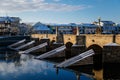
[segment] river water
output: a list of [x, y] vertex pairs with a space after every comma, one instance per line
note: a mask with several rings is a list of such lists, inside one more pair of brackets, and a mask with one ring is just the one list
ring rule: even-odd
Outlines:
[[29, 55], [23, 54], [22, 55], [16, 54], [7, 54], [7, 52], [0, 54], [0, 80], [93, 80], [93, 79], [87, 76], [81, 74], [81, 71], [79, 74], [79, 70], [76, 75], [76, 72], [74, 70], [70, 69], [62, 69], [62, 68], [58, 70], [59, 69], [55, 68], [55, 64], [51, 63], [47, 61], [45, 61], [34, 59], [34, 56], [33, 55]]

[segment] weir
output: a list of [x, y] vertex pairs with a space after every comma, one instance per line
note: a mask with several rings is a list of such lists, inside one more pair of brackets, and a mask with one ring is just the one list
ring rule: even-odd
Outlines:
[[93, 55], [94, 53], [95, 52], [91, 49], [92, 50], [89, 50], [85, 52], [71, 58], [67, 60], [60, 63], [61, 64], [56, 65], [56, 67], [67, 67], [75, 63], [88, 57]]
[[22, 39], [24, 40], [21, 40], [8, 46], [10, 48], [16, 46], [25, 42], [26, 40], [27, 39]]
[[20, 51], [19, 54], [25, 53], [26, 54], [27, 54], [34, 51], [44, 47], [48, 45], [46, 41], [45, 43], [43, 43], [37, 46], [31, 48], [24, 51]]
[[19, 50], [28, 46], [36, 42], [34, 41], [30, 41], [32, 42], [29, 42], [16, 48], [15, 49], [15, 50]]
[[35, 58], [40, 59], [46, 58], [52, 55], [60, 53], [62, 50], [63, 52], [65, 48], [66, 49], [65, 45], [62, 46], [55, 49], [45, 53]]

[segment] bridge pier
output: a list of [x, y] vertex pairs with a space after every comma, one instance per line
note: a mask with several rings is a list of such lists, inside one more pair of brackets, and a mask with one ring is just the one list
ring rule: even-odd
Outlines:
[[69, 42], [64, 45], [66, 46], [65, 53], [65, 58], [67, 59], [72, 57], [71, 50], [73, 44], [70, 42]]
[[108, 44], [103, 47], [103, 51], [104, 55], [103, 53], [104, 67], [104, 73], [103, 74], [105, 79], [111, 79], [109, 78], [118, 79], [120, 78], [119, 70], [120, 72], [119, 66], [120, 68], [120, 53], [119, 55], [120, 51], [120, 45], [115, 43], [110, 43], [112, 44]]
[[98, 80], [103, 80], [103, 53], [102, 55], [103, 51], [102, 47], [101, 47], [98, 45], [94, 44], [90, 46], [89, 45], [88, 49], [93, 49], [95, 53], [95, 55], [93, 55], [93, 73], [95, 74], [94, 77]]
[[90, 46], [89, 45], [88, 50], [91, 49], [93, 49], [95, 53], [95, 55], [93, 55], [93, 60], [94, 68], [93, 66], [94, 70], [101, 70], [103, 67], [103, 62], [102, 53], [103, 49], [98, 45], [95, 44]]

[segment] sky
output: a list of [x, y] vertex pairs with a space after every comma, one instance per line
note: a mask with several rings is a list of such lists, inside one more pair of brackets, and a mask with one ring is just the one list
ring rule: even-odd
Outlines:
[[9, 16], [20, 17], [23, 23], [24, 22], [39, 22], [39, 21], [43, 23], [77, 23], [91, 23], [95, 21], [97, 21], [98, 18], [101, 17], [101, 20], [109, 20], [118, 23], [120, 23], [120, 0], [0, 0], [0, 16]]

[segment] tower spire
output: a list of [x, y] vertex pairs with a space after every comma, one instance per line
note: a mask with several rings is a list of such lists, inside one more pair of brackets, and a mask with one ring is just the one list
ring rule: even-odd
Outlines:
[[99, 17], [98, 20], [99, 27], [100, 27], [101, 17]]
[[98, 20], [98, 27], [96, 28], [96, 32], [97, 34], [101, 34], [101, 27], [100, 23], [101, 21], [101, 17], [99, 17]]

